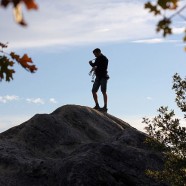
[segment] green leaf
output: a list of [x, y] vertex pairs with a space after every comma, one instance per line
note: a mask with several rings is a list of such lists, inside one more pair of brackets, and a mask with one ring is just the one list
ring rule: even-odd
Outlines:
[[145, 9], [149, 9], [149, 12], [155, 13], [153, 14], [156, 15], [161, 14], [161, 13], [157, 6], [155, 5], [153, 5], [149, 2], [148, 1], [145, 5]]
[[161, 32], [163, 32], [163, 36], [166, 37], [168, 35], [172, 34], [172, 30], [170, 26], [171, 22], [171, 20], [170, 19], [165, 17], [166, 18], [164, 18], [158, 22], [157, 26], [157, 30], [156, 28], [157, 32], [163, 31]]
[[[13, 79], [13, 73], [14, 73], [16, 72], [12, 69], [9, 69], [10, 66], [11, 68], [14, 64], [14, 62], [9, 60], [6, 56], [0, 56], [0, 80], [4, 79], [5, 77], [6, 81], [14, 80]], [[3, 76], [5, 75], [6, 77]]]

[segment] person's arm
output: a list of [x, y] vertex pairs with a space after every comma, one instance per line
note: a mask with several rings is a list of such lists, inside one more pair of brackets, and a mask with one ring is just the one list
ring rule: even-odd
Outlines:
[[102, 72], [107, 71], [108, 64], [108, 60], [105, 56], [104, 58], [103, 56], [101, 64], [100, 69]]
[[97, 61], [94, 62], [94, 63], [91, 61], [89, 61], [89, 64], [93, 67], [97, 66]]

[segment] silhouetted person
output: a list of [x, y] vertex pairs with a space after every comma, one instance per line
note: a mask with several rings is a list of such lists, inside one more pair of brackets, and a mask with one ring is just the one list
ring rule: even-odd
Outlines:
[[[107, 111], [107, 82], [109, 78], [108, 74], [107, 73], [108, 61], [107, 57], [102, 54], [100, 49], [98, 48], [97, 48], [93, 50], [93, 54], [94, 54], [96, 58], [94, 63], [91, 61], [89, 61], [89, 64], [94, 68], [96, 76], [96, 78], [93, 85], [92, 90], [93, 97], [96, 105], [95, 105], [94, 109], [99, 109], [103, 111]], [[104, 107], [102, 108], [100, 108], [98, 101], [97, 91], [101, 85], [101, 91], [103, 95], [104, 105]]]

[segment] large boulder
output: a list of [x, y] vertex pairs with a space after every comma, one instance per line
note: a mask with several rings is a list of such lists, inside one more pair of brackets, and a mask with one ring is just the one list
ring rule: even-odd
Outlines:
[[144, 141], [148, 136], [132, 127], [125, 122], [109, 114], [103, 113], [85, 106], [67, 105], [59, 108], [50, 114], [38, 114], [29, 120], [18, 126], [12, 128], [0, 134], [0, 186], [110, 186], [162, 186], [167, 184], [157, 182], [145, 174], [146, 169], [161, 170], [163, 165], [163, 160], [161, 152], [154, 152]]

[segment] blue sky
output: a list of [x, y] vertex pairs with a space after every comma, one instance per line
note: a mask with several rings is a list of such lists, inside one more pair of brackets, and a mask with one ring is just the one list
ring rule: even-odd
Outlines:
[[[158, 19], [149, 14], [144, 8], [144, 1], [130, 0], [72, 0], [44, 1], [38, 0], [39, 11], [24, 11], [25, 18], [28, 23], [28, 27], [24, 28], [13, 22], [11, 6], [7, 9], [0, 9], [0, 14], [1, 30], [0, 41], [5, 42], [9, 42], [9, 50], [12, 50], [19, 54], [27, 53], [32, 59], [38, 68], [38, 71], [34, 74], [30, 74], [19, 66], [16, 65], [16, 73], [12, 82], [1, 82], [0, 101], [0, 132], [4, 131], [11, 127], [22, 123], [38, 113], [50, 113], [57, 108], [63, 105], [70, 104], [75, 104], [93, 107], [94, 104], [91, 93], [92, 84], [89, 74], [90, 68], [88, 61], [94, 58], [92, 50], [99, 47], [109, 60], [109, 74], [111, 78], [108, 83], [108, 103], [109, 113], [124, 120], [134, 127], [142, 130], [144, 126], [141, 122], [144, 116], [151, 117], [157, 114], [157, 110], [160, 106], [164, 105], [176, 110], [178, 117], [181, 117], [174, 101], [175, 97], [172, 87], [172, 76], [177, 72], [184, 78], [186, 74], [186, 54], [183, 49], [182, 34], [185, 23], [180, 20], [175, 20], [174, 27], [174, 36], [163, 39], [161, 35], [155, 32], [155, 26]], [[99, 91], [100, 105], [103, 105], [102, 96]]]

